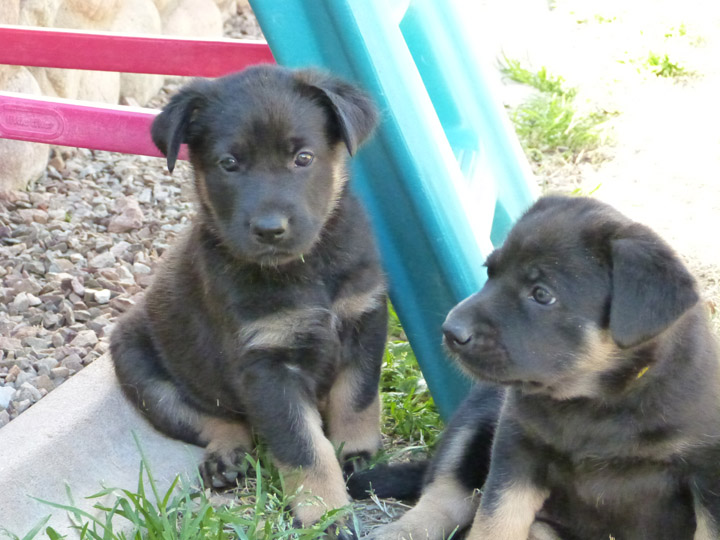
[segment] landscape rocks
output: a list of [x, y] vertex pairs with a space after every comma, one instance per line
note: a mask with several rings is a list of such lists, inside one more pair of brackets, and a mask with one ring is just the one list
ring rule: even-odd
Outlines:
[[[28, 191], [6, 192], [0, 199], [0, 426], [10, 421], [108, 350], [110, 334], [118, 315], [136, 303], [152, 280], [152, 272], [159, 259], [180, 231], [188, 225], [193, 211], [189, 199], [191, 182], [189, 166], [183, 162], [170, 176], [162, 159], [79, 150], [56, 152], [44, 174]], [[141, 202], [136, 195], [144, 192], [150, 194]]]

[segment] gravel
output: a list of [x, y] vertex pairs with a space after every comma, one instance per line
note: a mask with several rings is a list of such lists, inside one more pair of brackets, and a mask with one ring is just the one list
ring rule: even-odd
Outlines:
[[[138, 301], [149, 284], [158, 261], [173, 240], [188, 224], [192, 215], [192, 175], [188, 164], [180, 161], [171, 177], [163, 159], [79, 149], [55, 148], [43, 177], [23, 191], [0, 193], [0, 428], [108, 351], [110, 334], [117, 317]], [[235, 38], [262, 38], [261, 31], [248, 7], [240, 6], [237, 14], [225, 22], [225, 36]], [[147, 106], [159, 108], [187, 79], [170, 77], [161, 91]]]
[[167, 173], [163, 160], [79, 149], [58, 151], [43, 177], [26, 192], [7, 193], [0, 202], [0, 405], [0, 425], [8, 422], [108, 350], [108, 339], [117, 316], [138, 301], [147, 286], [159, 258], [180, 230], [186, 226], [191, 216], [189, 166], [183, 163], [172, 177]]

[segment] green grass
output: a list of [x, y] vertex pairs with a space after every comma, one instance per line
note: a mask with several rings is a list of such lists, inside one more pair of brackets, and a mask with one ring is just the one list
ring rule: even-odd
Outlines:
[[503, 55], [500, 65], [500, 71], [506, 77], [516, 82], [530, 86], [544, 93], [554, 94], [559, 96], [563, 96], [573, 99], [576, 93], [575, 89], [565, 87], [565, 81], [562, 77], [553, 75], [548, 72], [546, 67], [542, 67], [536, 72], [531, 71], [523, 66], [519, 60], [513, 59]]
[[672, 61], [667, 53], [660, 55], [650, 51], [644, 66], [658, 77], [669, 78], [674, 78], [689, 75], [690, 73], [687, 69], [683, 68], [679, 63]]
[[600, 127], [611, 115], [604, 111], [582, 114], [578, 112], [575, 102], [577, 90], [568, 86], [562, 77], [550, 74], [545, 67], [535, 72], [523, 67], [520, 61], [504, 56], [500, 64], [500, 69], [503, 75], [512, 80], [535, 88], [538, 92], [520, 105], [510, 114], [517, 134], [526, 153], [533, 162], [540, 163], [547, 157], [559, 155], [566, 160], [576, 160], [587, 151], [597, 148], [602, 143]]
[[[54, 501], [43, 501], [49, 508], [66, 513], [72, 520], [81, 540], [188, 540], [203, 539], [231, 540], [318, 540], [326, 537], [325, 530], [341, 519], [356, 519], [348, 508], [327, 512], [319, 523], [304, 529], [295, 528], [289, 508], [295, 494], [285, 494], [283, 478], [260, 444], [256, 457], [247, 456], [248, 473], [229, 503], [219, 505], [210, 500], [209, 491], [199, 488], [201, 480], [178, 477], [166, 491], [160, 492], [142, 450], [137, 488], [133, 490], [110, 488], [103, 489], [89, 498], [98, 500], [94, 506], [101, 518], [78, 508], [68, 487], [68, 503], [64, 504]], [[441, 427], [440, 418], [394, 310], [389, 306], [389, 344], [385, 354], [381, 384], [383, 407], [382, 417], [383, 431], [390, 440], [390, 446], [426, 450], [436, 443]], [[61, 539], [59, 533], [47, 525], [49, 515], [22, 537], [0, 529], [0, 535], [15, 540], [32, 540], [40, 538]], [[390, 447], [379, 459], [387, 459], [395, 453]]]
[[[340, 509], [327, 512], [319, 522], [308, 528], [297, 528], [294, 524], [289, 508], [295, 494], [285, 494], [282, 477], [261, 451], [258, 460], [248, 456], [248, 473], [231, 502], [224, 504], [214, 504], [209, 497], [209, 491], [197, 488], [200, 483], [178, 476], [165, 492], [160, 492], [145, 457], [141, 459], [138, 485], [135, 490], [111, 488], [101, 490], [87, 499], [110, 499], [110, 505], [99, 501], [93, 506], [100, 518], [77, 507], [68, 487], [69, 503], [63, 504], [51, 501], [40, 501], [55, 509], [64, 511], [70, 517], [81, 540], [229, 540], [233, 539], [248, 540], [313, 540], [325, 537], [324, 530], [349, 513], [349, 509]], [[37, 538], [48, 520], [49, 515], [22, 538], [5, 530], [0, 533], [14, 540], [31, 540]], [[47, 527], [44, 532], [50, 540], [65, 538], [51, 527]]]

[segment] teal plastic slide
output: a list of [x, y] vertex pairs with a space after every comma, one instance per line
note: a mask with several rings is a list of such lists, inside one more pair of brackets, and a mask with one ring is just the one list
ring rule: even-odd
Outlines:
[[320, 67], [358, 83], [374, 96], [383, 117], [376, 136], [353, 158], [353, 186], [371, 215], [390, 282], [390, 295], [441, 414], [447, 419], [465, 395], [470, 383], [446, 357], [441, 344], [441, 323], [454, 304], [480, 289], [485, 280], [484, 260], [535, 197], [534, 180], [501, 104], [491, 89], [499, 74], [492, 67], [484, 66], [473, 39], [474, 0], [249, 0], [278, 63], [292, 67]]

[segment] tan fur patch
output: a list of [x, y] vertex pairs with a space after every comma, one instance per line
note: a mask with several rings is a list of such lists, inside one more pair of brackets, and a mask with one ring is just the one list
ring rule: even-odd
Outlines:
[[329, 326], [334, 325], [334, 318], [331, 312], [325, 308], [315, 307], [316, 308], [285, 309], [243, 325], [238, 335], [240, 346], [245, 349], [258, 348], [283, 348], [292, 347], [295, 343], [297, 334], [311, 332], [320, 327], [320, 323], [324, 322]]
[[545, 523], [540, 522], [536, 522], [531, 526], [529, 535], [528, 540], [562, 540], [556, 533], [553, 528]]
[[480, 499], [475, 493], [464, 488], [451, 476], [439, 476], [426, 488], [416, 506], [406, 513], [397, 521], [373, 531], [373, 540], [442, 540], [446, 538], [458, 527], [462, 528], [470, 523], [476, 511]]
[[153, 400], [156, 408], [163, 411], [163, 414], [172, 419], [178, 424], [185, 425], [194, 428], [199, 431], [201, 428], [201, 415], [198, 410], [185, 404], [180, 398], [176, 386], [169, 382], [158, 381], [153, 384], [147, 386], [148, 394], [145, 399], [141, 404], [141, 408], [147, 408], [146, 400]]
[[384, 300], [385, 289], [384, 284], [381, 283], [371, 290], [344, 296], [341, 294], [333, 303], [332, 310], [340, 319], [349, 320], [357, 319], [363, 314], [371, 311], [379, 307]]
[[224, 419], [207, 417], [204, 421], [200, 433], [201, 440], [207, 441], [207, 451], [221, 455], [230, 455], [240, 447], [248, 451], [252, 450], [253, 442], [251, 430], [245, 423], [225, 420]]
[[320, 414], [306, 406], [303, 412], [311, 437], [315, 458], [314, 462], [310, 467], [300, 468], [291, 467], [276, 460], [278, 467], [284, 475], [286, 488], [289, 494], [297, 494], [293, 499], [291, 504], [294, 514], [303, 525], [309, 525], [317, 521], [327, 510], [340, 508], [350, 503], [339, 463], [336, 457], [333, 444], [324, 436]]
[[481, 506], [474, 520], [467, 540], [527, 540], [537, 512], [542, 506], [547, 497], [549, 492], [528, 484], [513, 484], [500, 495], [499, 505], [492, 511]]
[[716, 540], [720, 537], [720, 533], [714, 523], [711, 516], [708, 514], [707, 510], [696, 503], [695, 508], [697, 527], [694, 536], [694, 540]]
[[582, 397], [598, 397], [600, 393], [599, 381], [601, 375], [614, 367], [616, 363], [618, 348], [607, 330], [589, 329], [586, 333], [586, 343], [585, 350], [578, 353], [577, 363], [572, 369], [570, 373], [559, 378], [558, 383], [552, 387], [552, 397], [560, 400]]
[[334, 153], [332, 168], [332, 177], [333, 181], [332, 186], [331, 200], [328, 209], [326, 220], [331, 216], [337, 207], [342, 195], [343, 190], [348, 181], [349, 178], [346, 166], [345, 149], [343, 145], [338, 145], [338, 147]]
[[450, 476], [458, 469], [459, 465], [465, 451], [469, 446], [471, 440], [475, 433], [474, 426], [460, 427], [452, 434], [452, 444], [448, 445], [443, 455], [443, 459], [438, 465], [438, 472], [441, 476], [444, 474]]
[[353, 405], [359, 385], [356, 374], [346, 369], [339, 374], [330, 391], [325, 414], [328, 436], [331, 442], [337, 447], [342, 446], [342, 459], [350, 454], [362, 451], [366, 451], [373, 454], [380, 448], [381, 440], [379, 423], [380, 415], [380, 405], [379, 396], [376, 395], [372, 403], [362, 411], [356, 411]]

